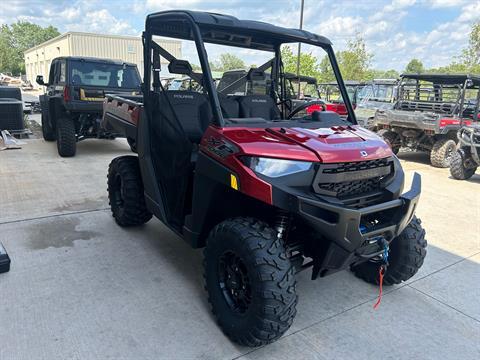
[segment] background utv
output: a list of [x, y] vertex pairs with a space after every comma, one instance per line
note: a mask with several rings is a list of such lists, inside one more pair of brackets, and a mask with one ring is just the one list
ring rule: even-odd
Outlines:
[[[231, 16], [189, 11], [166, 11], [147, 16], [144, 35], [144, 98], [108, 96], [105, 101], [104, 122], [113, 128], [131, 136], [137, 146], [138, 156], [123, 156], [112, 160], [108, 173], [108, 191], [113, 216], [120, 226], [142, 225], [154, 215], [195, 248], [204, 247], [204, 276], [213, 312], [221, 328], [233, 340], [246, 346], [257, 346], [277, 340], [291, 325], [295, 316], [297, 300], [295, 273], [312, 268], [312, 280], [350, 267], [357, 276], [373, 284], [378, 284], [380, 271], [387, 285], [396, 284], [411, 278], [422, 265], [426, 252], [425, 233], [414, 213], [420, 194], [420, 176], [415, 173], [411, 190], [401, 195], [405, 177], [398, 160], [380, 137], [356, 125], [355, 116], [329, 40], [306, 31], [282, 28], [261, 22], [240, 20]], [[298, 42], [322, 48], [328, 54], [347, 112], [345, 120], [335, 112], [315, 111], [310, 115], [304, 110], [319, 101], [305, 102], [291, 111], [281, 57], [281, 44]], [[205, 43], [235, 46], [263, 52], [273, 58], [263, 65], [245, 72], [246, 81], [255, 81], [257, 91], [250, 95], [226, 96], [216, 91], [209, 66]], [[203, 74], [194, 73], [189, 62], [175, 58], [151, 39], [155, 35], [195, 41]], [[169, 72], [188, 76], [202, 84], [204, 92], [164, 90], [160, 80], [160, 56], [167, 59]]]
[[415, 151], [424, 151], [430, 153], [430, 161], [433, 166], [442, 168], [449, 167], [456, 147], [457, 134], [462, 122], [469, 124], [479, 119], [473, 116], [480, 93], [480, 77], [463, 74], [452, 75], [436, 74], [402, 74], [398, 89], [398, 98], [394, 105], [393, 109], [380, 109], [376, 112], [373, 122], [373, 126], [378, 132], [391, 146], [395, 155], [402, 147]]
[[77, 57], [62, 57], [52, 60], [48, 82], [44, 81], [43, 76], [37, 76], [37, 83], [46, 87], [46, 93], [40, 97], [42, 120], [42, 131], [45, 141], [57, 141], [58, 154], [63, 157], [70, 157], [76, 154], [76, 142], [88, 138], [101, 138], [112, 139], [119, 135], [108, 131], [100, 126], [103, 110], [103, 101], [105, 92], [121, 94], [125, 93], [129, 94], [139, 92], [141, 79], [136, 65], [107, 59]]

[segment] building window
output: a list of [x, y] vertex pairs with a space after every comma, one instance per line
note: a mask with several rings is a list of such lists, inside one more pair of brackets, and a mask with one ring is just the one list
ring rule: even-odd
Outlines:
[[127, 53], [135, 53], [135, 48], [133, 44], [127, 44]]

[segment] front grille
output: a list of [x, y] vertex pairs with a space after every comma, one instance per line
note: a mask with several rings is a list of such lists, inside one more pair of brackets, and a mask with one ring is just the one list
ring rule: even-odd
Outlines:
[[392, 158], [379, 159], [367, 161], [330, 164], [321, 165], [317, 173], [313, 186], [316, 192], [323, 195], [334, 196], [341, 199], [357, 196], [366, 195], [380, 191], [392, 177], [394, 171]]
[[379, 159], [367, 161], [330, 164], [328, 164], [333, 166], [331, 167], [325, 167], [323, 171], [324, 174], [335, 174], [344, 172], [364, 170], [369, 169], [373, 169], [385, 166], [390, 166], [391, 162], [391, 158], [382, 158], [384, 159]]
[[337, 183], [331, 183], [319, 184], [319, 188], [326, 191], [335, 193], [337, 197], [342, 198], [350, 196], [353, 196], [380, 190], [380, 179], [378, 178], [374, 178], [356, 181], [345, 182]]

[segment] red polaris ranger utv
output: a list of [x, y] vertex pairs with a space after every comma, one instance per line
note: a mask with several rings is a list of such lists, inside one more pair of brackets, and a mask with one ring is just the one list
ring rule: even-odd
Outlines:
[[[144, 224], [154, 215], [193, 247], [204, 248], [204, 275], [210, 303], [221, 328], [233, 340], [246, 346], [257, 346], [277, 340], [291, 325], [296, 313], [297, 296], [295, 274], [304, 269], [312, 268], [312, 280], [347, 268], [369, 283], [397, 284], [412, 277], [423, 263], [426, 252], [425, 233], [414, 214], [420, 195], [420, 175], [414, 174], [412, 188], [403, 194], [404, 174], [398, 160], [389, 147], [379, 136], [358, 126], [329, 39], [306, 31], [283, 28], [261, 22], [241, 20], [231, 16], [191, 11], [167, 11], [148, 15], [143, 36], [144, 48], [143, 98], [106, 96], [103, 122], [129, 135], [135, 141], [138, 156], [121, 156], [111, 162], [108, 174], [108, 191], [113, 216], [120, 227]], [[307, 102], [287, 113], [286, 83], [281, 56], [281, 46], [298, 42], [323, 49], [328, 55], [348, 112], [346, 119], [333, 112], [317, 111], [307, 115], [304, 109], [318, 102]], [[220, 46], [231, 46], [269, 57], [271, 61], [247, 71], [247, 80], [255, 82], [255, 91], [248, 95], [221, 95], [215, 89], [206, 50]], [[177, 59], [153, 40], [153, 36], [171, 37], [194, 42], [203, 73], [195, 73], [189, 61]], [[169, 73], [188, 76], [201, 84], [204, 92], [164, 90], [160, 80], [160, 56], [167, 60]], [[272, 76], [266, 81], [266, 71]]]

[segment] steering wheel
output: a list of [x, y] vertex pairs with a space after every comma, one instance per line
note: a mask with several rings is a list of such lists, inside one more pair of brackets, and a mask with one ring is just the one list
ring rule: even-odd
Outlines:
[[313, 105], [321, 105], [322, 109], [322, 111], [326, 111], [326, 107], [325, 102], [324, 102], [320, 100], [315, 100], [313, 101], [309, 101], [305, 103], [300, 105], [293, 109], [287, 118], [289, 120], [295, 116], [296, 114], [305, 109]]

